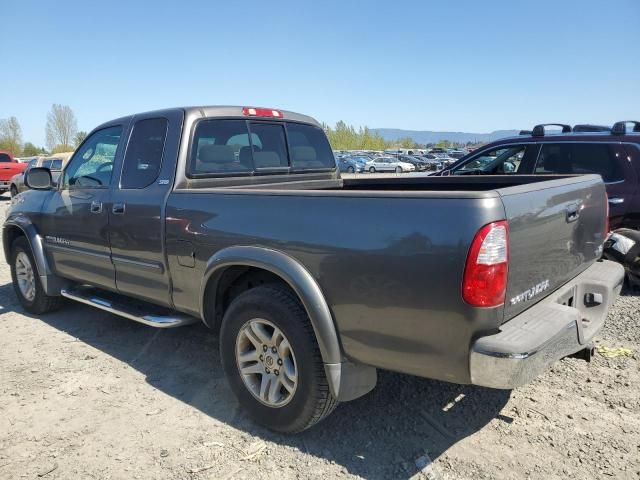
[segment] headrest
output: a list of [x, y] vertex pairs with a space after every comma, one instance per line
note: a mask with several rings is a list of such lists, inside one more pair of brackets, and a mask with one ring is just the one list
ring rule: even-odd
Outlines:
[[241, 164], [248, 168], [252, 168], [252, 147], [248, 146], [245, 146], [240, 148], [239, 153], [239, 160], [240, 164]]
[[226, 145], [203, 145], [199, 147], [198, 154], [198, 159], [204, 163], [216, 163], [220, 164], [233, 163], [235, 159], [234, 149], [230, 146]]
[[312, 162], [316, 160], [316, 151], [313, 147], [305, 146], [299, 146], [297, 147], [293, 147], [293, 156], [295, 161], [302, 162]]
[[255, 168], [261, 168], [278, 167], [282, 166], [280, 160], [280, 156], [276, 152], [272, 151], [264, 151], [262, 152], [254, 152], [253, 157]]

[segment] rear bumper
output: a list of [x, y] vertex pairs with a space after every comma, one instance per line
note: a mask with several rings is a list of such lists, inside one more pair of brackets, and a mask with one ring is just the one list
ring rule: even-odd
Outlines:
[[624, 277], [624, 270], [621, 265], [606, 260], [595, 263], [567, 284], [516, 317], [501, 326], [499, 333], [479, 338], [472, 346], [470, 357], [471, 384], [501, 389], [511, 389], [528, 383], [559, 359], [586, 348], [603, 325], [608, 311], [622, 288]]

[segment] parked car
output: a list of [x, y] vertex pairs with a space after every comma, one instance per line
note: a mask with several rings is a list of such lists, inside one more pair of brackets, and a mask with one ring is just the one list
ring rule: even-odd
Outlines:
[[416, 171], [426, 171], [430, 167], [429, 163], [425, 161], [419, 157], [410, 155], [399, 155], [397, 158], [399, 161], [411, 164], [414, 166]]
[[433, 154], [426, 154], [420, 157], [427, 163], [427, 169], [431, 171], [436, 171], [440, 170], [444, 167], [444, 163], [440, 159], [440, 158]]
[[202, 322], [218, 334], [222, 369], [241, 406], [260, 423], [282, 432], [300, 432], [324, 418], [341, 402], [356, 399], [374, 388], [380, 368], [462, 384], [511, 389], [528, 382], [563, 356], [590, 349], [621, 287], [625, 270], [615, 262], [600, 261], [606, 229], [606, 194], [600, 176], [512, 176], [507, 184], [494, 177], [440, 177], [422, 176], [341, 178], [322, 126], [310, 117], [281, 110], [226, 106], [171, 109], [121, 117], [95, 128], [74, 154], [54, 187], [50, 170], [33, 166], [25, 176], [30, 189], [9, 206], [3, 229], [3, 245], [18, 302], [31, 314], [40, 315], [61, 307], [63, 297], [154, 327], [164, 328]]
[[24, 171], [27, 167], [27, 163], [20, 163], [12, 156], [10, 152], [0, 151], [0, 195], [5, 193], [10, 188], [11, 182], [11, 178], [15, 175]]
[[340, 172], [353, 173], [360, 173], [365, 171], [364, 164], [358, 161], [352, 157], [348, 157], [344, 156], [337, 159], [337, 164], [339, 168]]
[[[587, 131], [573, 132], [569, 125], [538, 125], [532, 130], [532, 134], [503, 139], [491, 143], [464, 157], [440, 174], [445, 175], [494, 175], [537, 174], [542, 175], [595, 173], [601, 175], [605, 183], [609, 198], [611, 228], [627, 227], [640, 229], [640, 122], [619, 122], [607, 131]], [[564, 130], [560, 133], [551, 134], [546, 131], [546, 126], [559, 126]], [[632, 125], [632, 129], [627, 130], [627, 124]]]
[[12, 197], [28, 189], [24, 182], [25, 172], [32, 167], [40, 167], [47, 168], [51, 171], [53, 184], [57, 182], [62, 169], [71, 156], [73, 152], [67, 152], [53, 155], [48, 157], [37, 157], [29, 162], [24, 172], [15, 175], [11, 178], [10, 191]]
[[399, 173], [415, 171], [415, 166], [409, 163], [401, 161], [393, 157], [386, 156], [384, 157], [378, 157], [367, 163], [365, 167], [370, 173], [383, 172], [394, 172]]

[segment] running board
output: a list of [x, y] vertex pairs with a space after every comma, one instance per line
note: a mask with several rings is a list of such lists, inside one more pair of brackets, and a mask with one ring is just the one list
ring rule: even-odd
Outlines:
[[[79, 302], [146, 325], [158, 328], [170, 328], [182, 326], [198, 322], [197, 318], [182, 314], [132, 299], [129, 305], [122, 303], [117, 299], [115, 294], [98, 290], [90, 287], [81, 287], [60, 290], [60, 294], [64, 297]], [[148, 310], [158, 310], [158, 314], [149, 313]]]

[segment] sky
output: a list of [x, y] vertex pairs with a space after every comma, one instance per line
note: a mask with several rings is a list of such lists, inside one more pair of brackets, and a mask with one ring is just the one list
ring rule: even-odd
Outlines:
[[481, 1], [469, 0], [356, 2], [348, 0], [306, 1], [245, 0], [241, 2], [174, 0], [97, 2], [57, 0], [0, 0], [0, 118], [17, 117], [23, 129], [23, 140], [44, 146], [46, 116], [53, 103], [68, 105], [74, 110], [80, 130], [89, 131], [100, 123], [124, 115], [166, 107], [189, 105], [233, 105], [264, 106], [301, 112], [333, 125], [338, 119], [357, 126], [482, 133], [500, 129], [519, 129], [546, 122], [613, 124], [617, 120], [640, 119], [640, 27], [640, 0], [617, 0], [613, 2], [590, 0]]

